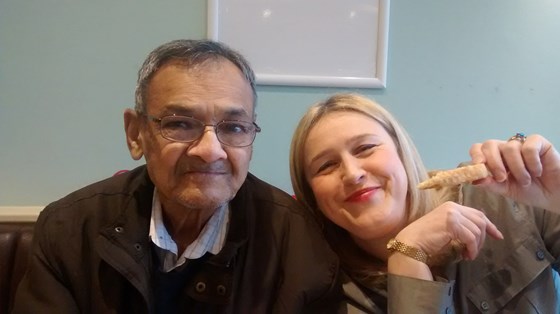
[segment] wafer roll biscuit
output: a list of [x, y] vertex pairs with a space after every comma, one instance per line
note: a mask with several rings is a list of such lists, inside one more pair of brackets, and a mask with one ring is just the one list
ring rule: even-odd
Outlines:
[[446, 170], [437, 172], [435, 175], [424, 181], [418, 184], [418, 189], [423, 189], [440, 188], [446, 186], [452, 186], [474, 181], [490, 176], [490, 173], [484, 164], [476, 164], [474, 165], [470, 165], [454, 169]]

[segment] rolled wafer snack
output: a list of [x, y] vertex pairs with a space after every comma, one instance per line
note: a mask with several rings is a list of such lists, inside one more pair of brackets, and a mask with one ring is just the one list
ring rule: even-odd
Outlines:
[[474, 164], [448, 170], [440, 171], [428, 179], [418, 184], [418, 189], [423, 189], [440, 188], [446, 186], [452, 186], [474, 181], [490, 176], [490, 173], [485, 165], [486, 164]]

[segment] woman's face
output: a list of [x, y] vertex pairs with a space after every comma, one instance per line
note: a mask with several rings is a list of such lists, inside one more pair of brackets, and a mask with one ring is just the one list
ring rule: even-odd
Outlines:
[[393, 236], [406, 225], [406, 212], [407, 178], [404, 167], [398, 155], [397, 149], [391, 137], [377, 121], [365, 115], [355, 112], [335, 112], [326, 115], [312, 128], [305, 144], [305, 161], [306, 177], [312, 189], [320, 209], [326, 217], [352, 234], [355, 238], [366, 240]]

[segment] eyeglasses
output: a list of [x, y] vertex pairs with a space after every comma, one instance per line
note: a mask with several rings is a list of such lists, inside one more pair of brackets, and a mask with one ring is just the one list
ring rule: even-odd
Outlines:
[[213, 126], [219, 142], [225, 145], [235, 147], [246, 147], [253, 143], [257, 133], [262, 130], [256, 123], [236, 120], [224, 120], [214, 124], [206, 124], [199, 120], [188, 116], [170, 115], [159, 118], [142, 113], [140, 113], [154, 122], [159, 123], [161, 136], [171, 141], [188, 143], [197, 140], [202, 137], [206, 126]]

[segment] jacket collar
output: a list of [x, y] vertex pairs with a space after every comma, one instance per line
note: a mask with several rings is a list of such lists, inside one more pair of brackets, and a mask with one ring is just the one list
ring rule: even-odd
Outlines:
[[[98, 252], [102, 259], [126, 277], [144, 297], [150, 308], [153, 303], [153, 298], [150, 288], [150, 281], [152, 268], [151, 249], [149, 237], [149, 227], [154, 186], [144, 165], [111, 179], [124, 190], [125, 199], [121, 201], [122, 207], [109, 210], [119, 211], [114, 220], [101, 229], [96, 244]], [[237, 255], [247, 241], [249, 221], [254, 220], [254, 213], [250, 179], [246, 180], [231, 202], [231, 214], [230, 225], [224, 247], [218, 254], [207, 259], [207, 265], [226, 273], [228, 278], [233, 279], [233, 271]], [[231, 291], [232, 280], [228, 280], [226, 291]], [[224, 303], [229, 296], [229, 292], [222, 298]]]

